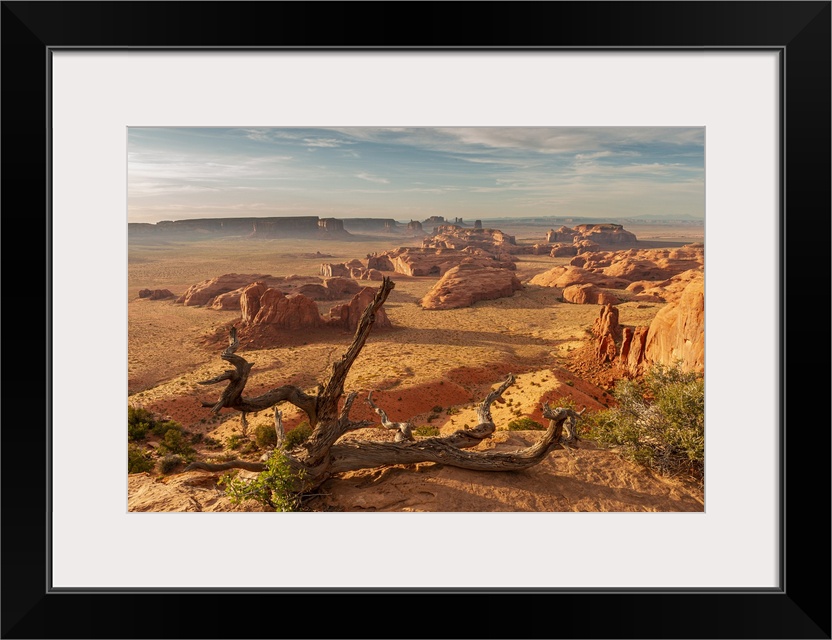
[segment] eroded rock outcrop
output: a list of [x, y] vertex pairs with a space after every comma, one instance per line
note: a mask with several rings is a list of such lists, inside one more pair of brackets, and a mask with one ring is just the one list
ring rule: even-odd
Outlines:
[[640, 375], [653, 363], [671, 366], [679, 363], [683, 371], [704, 371], [704, 278], [699, 271], [696, 277], [688, 281], [678, 300], [669, 303], [656, 314], [649, 326], [626, 327], [619, 324], [617, 308], [609, 304], [603, 307], [593, 326], [596, 356], [601, 363], [614, 362], [630, 375]]
[[546, 241], [550, 243], [567, 243], [583, 247], [588, 247], [594, 242], [597, 246], [610, 245], [637, 244], [637, 238], [633, 233], [625, 230], [622, 225], [607, 223], [599, 224], [580, 224], [572, 228], [563, 225], [557, 229], [551, 229], [547, 232]]
[[197, 283], [188, 288], [185, 293], [175, 301], [186, 306], [198, 306], [203, 305], [219, 309], [239, 309], [239, 298], [244, 288], [255, 282], [262, 282], [273, 288], [278, 288], [285, 293], [294, 293], [302, 285], [308, 283], [320, 283], [322, 279], [315, 277], [292, 275], [281, 277], [277, 277], [266, 274], [242, 274], [233, 273], [226, 274]]
[[555, 267], [532, 278], [529, 283], [535, 285], [564, 288], [575, 285], [586, 284], [594, 284], [601, 287], [616, 289], [624, 289], [630, 282], [623, 279], [609, 277], [601, 273], [595, 273], [577, 266], [567, 265]]
[[440, 281], [425, 295], [421, 302], [422, 307], [426, 309], [450, 309], [470, 306], [478, 301], [512, 296], [515, 291], [522, 289], [522, 285], [514, 273], [509, 270], [490, 267], [484, 267], [474, 264], [462, 264], [447, 271]]
[[699, 278], [690, 282], [685, 288], [677, 301], [670, 303], [660, 310], [651, 323], [646, 339], [645, 359], [649, 361], [669, 365], [679, 361], [682, 369], [688, 371], [704, 371], [704, 278]]
[[153, 300], [159, 300], [171, 298], [176, 296], [174, 293], [167, 289], [141, 289], [138, 293], [138, 298]]
[[[364, 287], [355, 295], [349, 303], [332, 307], [329, 313], [328, 325], [351, 331], [355, 330], [364, 311], [374, 298], [377, 289], [370, 287]], [[389, 328], [392, 324], [382, 306], [375, 315], [374, 329]]]
[[413, 277], [428, 276], [442, 276], [449, 270], [461, 264], [473, 264], [479, 266], [513, 270], [517, 267], [509, 254], [494, 254], [481, 249], [470, 247], [463, 250], [426, 248], [401, 247], [381, 253], [371, 254], [367, 259], [367, 269], [375, 269], [379, 271], [390, 271]]
[[433, 235], [424, 239], [422, 243], [422, 248], [447, 249], [457, 249], [476, 248], [495, 253], [512, 253], [517, 247], [515, 237], [496, 229], [488, 228], [466, 228], [455, 225], [443, 225], [436, 228]]
[[563, 297], [564, 301], [576, 304], [589, 304], [614, 305], [619, 304], [620, 300], [615, 296], [605, 291], [603, 291], [593, 284], [580, 284], [567, 287], [563, 290]]

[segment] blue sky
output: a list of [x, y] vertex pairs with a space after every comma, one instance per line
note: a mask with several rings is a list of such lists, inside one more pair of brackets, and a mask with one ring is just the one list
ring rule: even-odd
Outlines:
[[402, 221], [436, 216], [473, 218], [562, 216], [614, 218], [648, 216], [704, 218], [704, 127], [611, 128], [593, 127], [351, 128], [130, 128], [128, 132], [128, 215], [130, 223], [178, 219], [252, 216], [387, 217]]

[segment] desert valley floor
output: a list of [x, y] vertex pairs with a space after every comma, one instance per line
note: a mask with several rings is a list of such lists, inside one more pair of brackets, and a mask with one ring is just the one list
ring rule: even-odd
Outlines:
[[[418, 303], [438, 281], [438, 276], [415, 277], [389, 273], [396, 285], [384, 306], [392, 328], [374, 328], [346, 382], [346, 391], [359, 391], [352, 418], [378, 420], [364, 401], [368, 393], [394, 419], [437, 427], [443, 435], [474, 421], [474, 407], [511, 371], [518, 380], [491, 409], [498, 429], [520, 415], [542, 422], [540, 403], [568, 398], [592, 412], [610, 404], [614, 380], [584, 358], [600, 305], [563, 303], [559, 288], [528, 284], [534, 276], [569, 262], [570, 258], [517, 254], [515, 274], [524, 287], [509, 297], [479, 301], [464, 309], [426, 310]], [[214, 419], [202, 401], [215, 401], [222, 387], [197, 384], [225, 370], [220, 354], [227, 343], [229, 325], [240, 320], [240, 312], [138, 297], [141, 289], [168, 289], [178, 296], [196, 283], [229, 273], [319, 276], [321, 264], [346, 262], [400, 246], [419, 246], [419, 239], [382, 234], [341, 240], [244, 238], [189, 240], [130, 239], [128, 274], [128, 404], [180, 422], [187, 431], [222, 442], [241, 430], [239, 413], [224, 410]], [[474, 472], [427, 463], [351, 472], [330, 479], [306, 505], [315, 511], [704, 511], [704, 487], [683, 479], [661, 477], [582, 440], [574, 450], [552, 452], [542, 464], [520, 472]], [[352, 340], [352, 332], [327, 328], [282, 333], [268, 345], [242, 340], [238, 353], [254, 364], [246, 393], [251, 395], [288, 383], [313, 391]], [[257, 504], [233, 506], [216, 485], [219, 474], [200, 471], [164, 475], [154, 472], [128, 475], [128, 506], [131, 511], [213, 511], [260, 510]], [[704, 240], [701, 227], [677, 228], [628, 226], [646, 247], [675, 247]], [[621, 324], [648, 326], [664, 303], [625, 300], [617, 306]], [[541, 432], [499, 430], [481, 447], [516, 449], [534, 442]], [[507, 228], [521, 245], [544, 241], [545, 228]], [[287, 403], [281, 406], [287, 431], [301, 422], [302, 413]], [[393, 437], [381, 427], [352, 432], [349, 437], [380, 440]], [[271, 410], [249, 416], [249, 432], [272, 421]], [[216, 456], [218, 452], [195, 444], [198, 457]], [[322, 315], [335, 303], [318, 302]], [[359, 284], [377, 288], [380, 283], [367, 280]]]

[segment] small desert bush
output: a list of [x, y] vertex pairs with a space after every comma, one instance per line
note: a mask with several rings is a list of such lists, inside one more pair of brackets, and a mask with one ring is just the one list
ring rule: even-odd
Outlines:
[[153, 469], [154, 463], [149, 454], [136, 445], [130, 444], [128, 446], [128, 473], [136, 473], [147, 472]]
[[132, 442], [135, 441], [144, 440], [148, 432], [152, 429], [155, 424], [154, 415], [145, 409], [128, 406], [128, 440]]
[[172, 420], [167, 420], [165, 421], [157, 421], [151, 428], [152, 433], [156, 436], [163, 438], [166, 436], [169, 431], [176, 431], [181, 433], [183, 429], [182, 425]]
[[440, 435], [440, 431], [438, 427], [428, 426], [421, 426], [415, 428], [413, 432], [416, 435], [424, 437], [434, 437]]
[[232, 450], [236, 450], [240, 448], [244, 441], [243, 437], [239, 434], [233, 434], [226, 439], [225, 444], [226, 448]]
[[677, 366], [671, 367], [655, 365], [645, 376], [642, 382], [627, 380], [619, 381], [613, 393], [617, 403], [616, 407], [588, 416], [588, 437], [603, 446], [614, 447], [626, 458], [667, 475], [686, 473], [701, 480], [704, 473], [704, 380], [701, 374], [683, 371]]
[[277, 436], [274, 427], [267, 425], [257, 425], [255, 432], [255, 441], [257, 446], [261, 448], [274, 447], [277, 442]]
[[527, 417], [522, 417], [508, 422], [507, 429], [510, 431], [537, 430], [546, 430], [546, 427], [540, 423]]
[[163, 454], [174, 454], [179, 455], [186, 459], [191, 460], [195, 452], [188, 441], [181, 429], [168, 429], [165, 433], [162, 441], [158, 447], [158, 451]]
[[276, 511], [287, 512], [300, 511], [300, 497], [295, 489], [300, 479], [292, 469], [288, 459], [282, 451], [276, 450], [266, 463], [266, 469], [259, 474], [254, 480], [248, 481], [241, 479], [235, 474], [226, 474], [220, 478], [220, 485], [224, 486], [226, 493], [234, 504], [239, 504], [247, 500], [252, 500], [271, 507]]
[[303, 421], [293, 429], [286, 434], [284, 442], [284, 449], [289, 450], [299, 445], [308, 439], [312, 432], [312, 429], [307, 421]]
[[158, 463], [159, 471], [165, 475], [170, 473], [179, 465], [184, 461], [179, 455], [173, 454], [168, 454], [159, 459]]

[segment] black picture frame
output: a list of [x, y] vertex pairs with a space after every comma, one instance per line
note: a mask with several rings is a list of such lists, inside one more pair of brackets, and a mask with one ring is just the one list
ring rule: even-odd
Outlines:
[[[216, 638], [279, 637], [338, 638], [424, 637], [583, 638], [830, 638], [830, 432], [825, 404], [830, 386], [827, 376], [806, 375], [805, 365], [817, 361], [827, 373], [828, 331], [815, 323], [829, 318], [828, 290], [817, 292], [816, 273], [829, 274], [830, 200], [830, 2], [492, 2], [472, 3], [128, 2], [2, 2], [2, 201], [5, 253], [3, 279], [7, 314], [4, 328], [2, 471], [2, 638]], [[467, 49], [471, 50], [547, 48], [777, 50], [780, 55], [782, 79], [780, 267], [781, 288], [781, 535], [781, 588], [770, 590], [581, 590], [553, 592], [501, 590], [310, 590], [306, 592], [225, 591], [191, 592], [53, 592], [49, 586], [47, 551], [49, 523], [49, 430], [54, 413], [74, 408], [50, 406], [50, 323], [60, 322], [60, 310], [51, 308], [50, 276], [49, 107], [50, 51], [67, 47], [88, 49], [165, 48], [200, 50], [223, 48]], [[162, 557], [150, 540], [142, 553]], [[396, 627], [387, 626], [385, 608], [396, 618]], [[802, 505], [804, 495], [810, 496], [810, 510]]]

